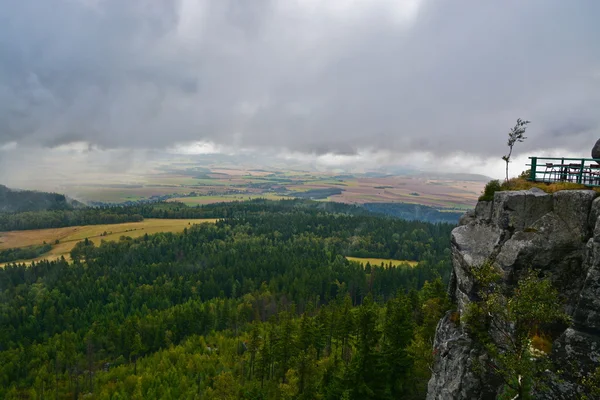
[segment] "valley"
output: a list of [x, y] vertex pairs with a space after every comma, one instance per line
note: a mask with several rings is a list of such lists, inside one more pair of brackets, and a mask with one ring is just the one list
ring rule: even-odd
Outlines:
[[2, 2], [0, 32], [0, 400], [461, 400], [600, 399], [600, 94], [600, 1], [404, 1], [374, 0], [222, 1], [19, 0]]
[[[341, 398], [352, 391], [359, 400], [365, 384], [380, 398], [389, 392], [395, 398], [423, 398], [430, 373], [431, 348], [436, 322], [450, 306], [445, 296], [451, 266], [447, 254], [451, 225], [384, 217], [352, 205], [305, 200], [268, 201], [260, 199], [190, 207], [174, 202], [85, 209], [25, 212], [8, 216], [3, 223], [18, 226], [23, 230], [0, 233], [0, 253], [20, 254], [15, 247], [52, 250], [37, 257], [35, 263], [9, 262], [0, 271], [0, 398], [182, 398], [221, 399]], [[129, 218], [143, 221], [77, 226], [78, 221], [122, 220]], [[31, 225], [68, 224], [70, 220], [75, 225], [45, 229], [25, 229]]]
[[441, 210], [463, 211], [474, 206], [487, 178], [476, 175], [448, 176], [419, 173], [410, 174], [364, 173], [342, 173], [274, 168], [269, 169], [231, 166], [226, 168], [219, 165], [190, 163], [172, 163], [157, 165], [149, 172], [137, 174], [114, 174], [105, 176], [102, 184], [91, 184], [89, 180], [76, 180], [68, 184], [61, 182], [59, 189], [73, 197], [90, 204], [125, 203], [153, 200], [179, 201], [189, 205], [207, 204], [226, 201], [237, 201], [258, 198], [274, 199], [299, 198], [339, 202], [349, 204], [382, 203], [404, 203], [425, 205]]

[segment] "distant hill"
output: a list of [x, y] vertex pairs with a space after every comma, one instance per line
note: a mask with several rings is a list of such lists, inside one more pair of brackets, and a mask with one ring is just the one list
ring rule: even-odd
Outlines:
[[459, 218], [465, 213], [462, 211], [447, 211], [443, 212], [428, 206], [416, 204], [400, 203], [364, 203], [364, 208], [371, 212], [409, 220], [417, 220], [427, 222], [436, 223], [440, 222], [454, 224], [458, 223]]
[[32, 211], [55, 210], [62, 210], [78, 208], [85, 205], [75, 200], [69, 198], [62, 194], [25, 190], [20, 190], [12, 189], [0, 184], [0, 212], [19, 212]]

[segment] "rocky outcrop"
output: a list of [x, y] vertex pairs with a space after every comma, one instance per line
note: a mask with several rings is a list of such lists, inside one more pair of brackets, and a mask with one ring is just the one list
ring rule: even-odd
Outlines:
[[593, 148], [592, 149], [591, 154], [592, 158], [597, 159], [597, 160], [600, 159], [600, 138], [595, 144]]
[[[547, 275], [565, 298], [565, 311], [572, 317], [572, 324], [560, 334], [553, 344], [552, 356], [555, 363], [562, 366], [560, 374], [543, 394], [538, 394], [536, 398], [569, 399], [582, 390], [579, 383], [583, 377], [600, 365], [600, 198], [596, 198], [597, 193], [590, 190], [566, 191], [548, 194], [538, 189], [524, 191], [496, 192], [492, 202], [479, 202], [476, 208], [461, 218], [460, 225], [452, 231], [452, 253], [453, 271], [448, 293], [456, 303], [458, 316], [463, 314], [470, 303], [477, 300], [477, 283], [473, 276], [472, 269], [488, 261], [501, 273], [504, 285], [515, 285], [528, 269], [537, 269]], [[501, 385], [493, 376], [474, 368], [472, 364], [484, 365], [484, 357], [465, 329], [464, 322], [454, 322], [460, 318], [450, 318], [450, 313], [439, 322], [434, 345], [436, 357], [433, 374], [429, 383], [427, 399], [434, 400], [459, 399], [494, 399]]]

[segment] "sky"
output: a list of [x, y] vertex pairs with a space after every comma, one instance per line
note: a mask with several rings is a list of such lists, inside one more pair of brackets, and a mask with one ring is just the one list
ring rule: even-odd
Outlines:
[[144, 160], [155, 151], [192, 152], [196, 149], [229, 153], [248, 152], [315, 161], [324, 165], [380, 165], [409, 164], [425, 168], [434, 165], [459, 171], [501, 175], [508, 131], [519, 117], [531, 120], [526, 141], [515, 146], [517, 160], [521, 165], [528, 155], [587, 155], [600, 134], [600, 2], [596, 0], [326, 0], [47, 0], [3, 0], [0, 16], [0, 181], [44, 172], [35, 165], [75, 163], [128, 170], [134, 166], [123, 157]]

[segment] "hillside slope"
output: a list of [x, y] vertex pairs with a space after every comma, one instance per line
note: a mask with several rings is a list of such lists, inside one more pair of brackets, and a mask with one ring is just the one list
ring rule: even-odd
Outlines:
[[82, 206], [82, 204], [61, 194], [24, 190], [15, 190], [0, 184], [0, 212], [17, 212], [34, 211], [71, 209]]

